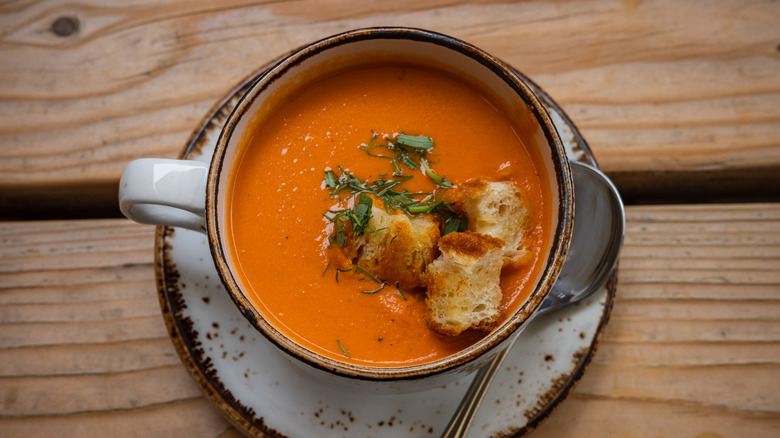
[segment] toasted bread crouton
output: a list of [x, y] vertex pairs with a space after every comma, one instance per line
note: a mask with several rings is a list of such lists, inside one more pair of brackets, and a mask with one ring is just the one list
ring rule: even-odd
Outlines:
[[478, 233], [486, 234], [504, 241], [504, 257], [513, 261], [520, 261], [528, 250], [523, 246], [525, 234], [531, 223], [531, 213], [527, 202], [521, 190], [511, 182], [497, 182], [487, 181], [477, 178], [461, 184], [450, 194], [455, 203], [457, 208], [464, 212], [468, 219], [468, 230]]
[[455, 336], [470, 328], [488, 331], [499, 317], [502, 292], [499, 284], [503, 259], [504, 242], [488, 235], [466, 231], [449, 233], [439, 240], [441, 255], [428, 266], [427, 276], [426, 323], [433, 329], [441, 333]]
[[404, 290], [424, 286], [426, 267], [438, 254], [437, 244], [440, 236], [438, 220], [433, 216], [411, 218], [404, 214], [391, 214], [380, 208], [373, 207], [369, 226], [362, 236], [349, 240], [343, 251], [351, 261], [381, 280], [395, 286], [396, 284]]

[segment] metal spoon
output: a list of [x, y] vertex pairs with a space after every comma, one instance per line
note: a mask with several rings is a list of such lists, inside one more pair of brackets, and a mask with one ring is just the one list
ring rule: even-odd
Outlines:
[[[575, 193], [575, 217], [572, 238], [568, 255], [558, 278], [551, 291], [533, 317], [549, 312], [584, 299], [603, 286], [616, 265], [623, 240], [625, 225], [625, 213], [619, 193], [610, 180], [596, 168], [577, 162], [571, 162]], [[519, 336], [515, 336], [507, 348], [497, 354], [491, 362], [479, 369], [458, 408], [444, 432], [442, 438], [465, 437], [481, 402], [508, 351]]]

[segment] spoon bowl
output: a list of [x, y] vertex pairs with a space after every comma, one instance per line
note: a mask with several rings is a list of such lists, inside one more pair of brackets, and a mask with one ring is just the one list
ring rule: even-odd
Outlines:
[[601, 171], [589, 165], [577, 162], [571, 162], [575, 191], [575, 216], [572, 238], [567, 257], [560, 274], [550, 293], [537, 312], [542, 313], [579, 301], [591, 295], [606, 282], [616, 266], [620, 250], [623, 242], [625, 225], [625, 215], [622, 201], [615, 186]]
[[[625, 214], [622, 201], [616, 188], [606, 175], [594, 167], [578, 162], [570, 162], [574, 181], [575, 205], [573, 232], [568, 255], [556, 282], [534, 317], [585, 299], [604, 285], [616, 266], [625, 233]], [[491, 382], [509, 350], [521, 333], [517, 333], [507, 348], [497, 354], [490, 363], [478, 370], [462, 401], [444, 432], [442, 438], [464, 437]]]

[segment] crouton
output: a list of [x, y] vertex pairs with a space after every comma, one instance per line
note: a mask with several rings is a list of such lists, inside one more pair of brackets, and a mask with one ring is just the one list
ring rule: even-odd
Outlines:
[[526, 231], [531, 227], [531, 213], [527, 202], [521, 190], [511, 182], [497, 182], [487, 181], [477, 178], [461, 184], [449, 194], [455, 204], [455, 208], [465, 212], [468, 219], [467, 230], [482, 234], [486, 234], [501, 240], [505, 243], [504, 252], [504, 257], [514, 262], [520, 262], [528, 251], [523, 245]]
[[369, 225], [362, 236], [349, 239], [343, 251], [352, 262], [381, 280], [393, 285], [397, 285], [403, 289], [409, 289], [424, 286], [426, 267], [438, 254], [437, 244], [440, 236], [438, 219], [433, 216], [424, 216], [411, 218], [405, 214], [391, 214], [380, 208], [372, 207], [372, 214]]
[[503, 263], [503, 252], [504, 242], [488, 235], [466, 231], [449, 233], [439, 240], [441, 255], [428, 266], [427, 275], [427, 291], [425, 320], [429, 327], [441, 333], [455, 336], [470, 328], [482, 330], [489, 330], [499, 317], [502, 294], [499, 282]]

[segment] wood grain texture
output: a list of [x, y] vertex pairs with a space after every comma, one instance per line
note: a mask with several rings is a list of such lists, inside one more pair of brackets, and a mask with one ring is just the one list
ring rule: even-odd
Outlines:
[[[626, 240], [620, 266], [618, 293], [611, 318], [596, 355], [573, 392], [531, 436], [536, 437], [776, 437], [780, 432], [780, 287], [780, 204], [715, 205], [629, 207]], [[204, 397], [179, 361], [166, 332], [156, 296], [153, 259], [154, 229], [122, 220], [0, 222], [0, 436], [139, 436], [234, 437], [239, 435]]]
[[739, 437], [772, 437], [780, 434], [780, 394], [776, 391], [780, 377], [780, 204], [736, 204], [731, 205], [633, 207], [628, 209], [626, 241], [620, 264], [617, 296], [610, 321], [597, 353], [574, 393], [533, 436], [695, 437], [700, 438]]
[[217, 437], [233, 428], [203, 396], [181, 363], [168, 337], [158, 304], [154, 268], [154, 228], [135, 224], [125, 220], [95, 220], [0, 223], [0, 437], [56, 436], [200, 436]]
[[[288, 51], [319, 38], [351, 28], [380, 25], [401, 25], [427, 28], [467, 40], [510, 63], [534, 79], [561, 104], [588, 139], [602, 167], [613, 177], [627, 198], [662, 197], [695, 200], [713, 196], [780, 195], [780, 32], [780, 3], [769, 1], [647, 1], [625, 0], [494, 2], [404, 1], [229, 1], [138, 0], [123, 2], [20, 1], [0, 4], [0, 214], [6, 218], [53, 210], [60, 216], [78, 216], [85, 205], [105, 214], [116, 214], [116, 186], [123, 166], [134, 157], [175, 157], [209, 108], [251, 72]], [[54, 24], [59, 19], [70, 20], [73, 33], [58, 37]]]

